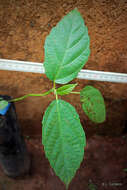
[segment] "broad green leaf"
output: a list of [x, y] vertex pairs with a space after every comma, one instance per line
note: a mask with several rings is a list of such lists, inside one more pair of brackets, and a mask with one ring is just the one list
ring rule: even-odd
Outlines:
[[82, 107], [84, 111], [91, 121], [95, 122], [96, 123], [100, 123], [104, 121], [106, 117], [106, 113], [104, 100], [102, 95], [101, 94], [99, 90], [89, 85], [82, 89], [82, 91], [80, 93], [80, 99], [83, 104], [82, 103]]
[[8, 106], [8, 101], [4, 100], [0, 100], [0, 110], [4, 110], [2, 109], [6, 108], [7, 104]]
[[52, 29], [49, 35], [47, 36], [44, 47], [45, 51], [45, 56], [44, 65], [46, 74], [49, 79], [56, 82], [57, 83], [63, 84], [67, 83], [76, 77], [78, 73], [83, 67], [87, 61], [90, 53], [89, 44], [89, 39], [87, 27], [84, 25], [84, 21], [77, 9], [74, 9], [68, 14], [53, 28]]
[[65, 95], [71, 93], [69, 92], [73, 92], [72, 91], [76, 86], [78, 84], [69, 84], [65, 85], [57, 89], [57, 94], [60, 95]]
[[42, 143], [44, 146], [45, 154], [49, 161], [51, 166], [54, 170], [57, 176], [59, 176], [61, 180], [65, 183], [67, 187], [74, 176], [76, 172], [76, 171], [79, 167], [84, 155], [84, 148], [86, 144], [85, 134], [80, 122], [79, 116], [76, 111], [74, 107], [68, 103], [62, 100], [54, 100], [48, 107], [45, 112], [42, 123]]

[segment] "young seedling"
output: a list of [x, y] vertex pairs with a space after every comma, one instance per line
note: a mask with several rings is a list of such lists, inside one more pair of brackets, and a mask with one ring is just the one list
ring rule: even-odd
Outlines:
[[[82, 126], [80, 122], [79, 116], [74, 107], [70, 104], [58, 97], [60, 96], [72, 93], [80, 96], [82, 107], [89, 119], [96, 123], [102, 123], [105, 119], [105, 107], [104, 100], [99, 90], [91, 86], [86, 86], [79, 92], [73, 91], [77, 84], [67, 84], [75, 78], [77, 77], [78, 73], [84, 66], [87, 61], [90, 54], [90, 41], [87, 28], [84, 23], [84, 20], [76, 8], [68, 14], [52, 29], [50, 33], [47, 37], [45, 43], [44, 50], [45, 48], [45, 57], [44, 62], [45, 72], [47, 76], [53, 83], [53, 87], [48, 91], [42, 94], [29, 94], [22, 97], [11, 100], [12, 101], [18, 101], [23, 99], [29, 96], [43, 96], [47, 95], [52, 92], [55, 96], [55, 100], [51, 102], [51, 103], [46, 110], [42, 122], [42, 143], [44, 147], [45, 154], [49, 161], [51, 166], [54, 170], [57, 176], [63, 181], [67, 189], [69, 184], [74, 176], [82, 161], [84, 156], [84, 149], [86, 145], [86, 140], [85, 133]], [[7, 106], [7, 102], [1, 99], [0, 109], [4, 109], [4, 105]], [[66, 84], [59, 88], [56, 88], [56, 84]]]

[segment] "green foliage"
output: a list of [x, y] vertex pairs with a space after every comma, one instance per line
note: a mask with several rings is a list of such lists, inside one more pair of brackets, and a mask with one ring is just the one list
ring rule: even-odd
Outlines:
[[77, 169], [78, 169], [83, 158], [84, 152], [84, 148], [86, 144], [85, 134], [81, 125], [79, 117], [74, 107], [68, 103], [62, 100], [54, 100], [48, 107], [44, 115], [42, 125], [43, 125], [42, 132], [42, 137], [45, 153], [49, 161], [57, 176], [59, 176], [62, 181], [68, 186], [68, 185], [74, 176]]
[[57, 94], [60, 95], [65, 95], [71, 93], [73, 89], [78, 85], [76, 84], [69, 84], [65, 85], [57, 89]]
[[52, 29], [49, 35], [46, 39], [44, 48], [45, 50], [45, 56], [44, 65], [46, 74], [48, 78], [56, 83], [63, 84], [67, 83], [76, 77], [78, 73], [83, 67], [87, 61], [90, 53], [89, 44], [89, 39], [87, 27], [84, 25], [84, 21], [77, 9], [74, 9], [59, 22], [56, 27], [52, 28]]
[[127, 172], [127, 168], [126, 168], [122, 170], [125, 172]]
[[[77, 84], [68, 84], [56, 89], [56, 83], [65, 84], [76, 78], [76, 77], [87, 61], [90, 53], [90, 41], [87, 28], [84, 23], [84, 20], [76, 8], [67, 15], [52, 29], [50, 33], [47, 37], [45, 43], [44, 50], [45, 48], [45, 58], [44, 62], [45, 72], [48, 78], [53, 81], [53, 88], [46, 92], [42, 94], [28, 94], [21, 97], [11, 100], [11, 102], [19, 101], [30, 96], [44, 96], [54, 92], [56, 99], [48, 107], [45, 112], [42, 123], [42, 143], [44, 146], [45, 154], [49, 161], [57, 176], [68, 186], [75, 174], [77, 169], [79, 168], [84, 155], [84, 149], [86, 142], [85, 134], [80, 122], [79, 117], [74, 107], [68, 103], [62, 100], [58, 100], [58, 95], [65, 95], [71, 93], [76, 94], [80, 94], [80, 99], [82, 103], [83, 110], [90, 119], [96, 123], [104, 122], [105, 118], [105, 107], [103, 98], [100, 92], [95, 88], [91, 86], [87, 86], [80, 92], [72, 92]], [[0, 101], [0, 110], [7, 106], [7, 101]], [[92, 186], [88, 187], [93, 190], [96, 188]]]
[[88, 186], [89, 190], [97, 190], [96, 185], [91, 182]]
[[0, 110], [3, 110], [5, 107], [6, 109], [6, 107], [8, 104], [9, 103], [5, 100], [0, 99]]
[[104, 121], [106, 117], [106, 112], [105, 107], [104, 100], [99, 90], [91, 86], [87, 86], [81, 90], [80, 95], [80, 99], [83, 104], [82, 103], [82, 107], [84, 111], [91, 121], [95, 122], [96, 123], [100, 123]]

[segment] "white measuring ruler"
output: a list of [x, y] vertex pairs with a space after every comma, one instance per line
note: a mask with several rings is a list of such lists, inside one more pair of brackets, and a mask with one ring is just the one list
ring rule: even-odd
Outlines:
[[[127, 83], [127, 74], [122, 73], [108, 72], [99, 71], [89, 70], [81, 70], [78, 74], [77, 78], [82, 79], [90, 80], [103, 81], [111, 82], [122, 83]], [[31, 62], [23, 61], [12, 60], [4, 59], [0, 59], [0, 70], [18, 71], [25, 72], [41, 73], [45, 73], [45, 71], [44, 67], [42, 63]]]

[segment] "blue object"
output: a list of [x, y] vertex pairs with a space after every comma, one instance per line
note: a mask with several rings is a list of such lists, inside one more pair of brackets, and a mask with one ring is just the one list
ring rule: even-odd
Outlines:
[[3, 115], [5, 115], [9, 108], [11, 104], [9, 102], [8, 105], [2, 110], [0, 110], [0, 114]]

